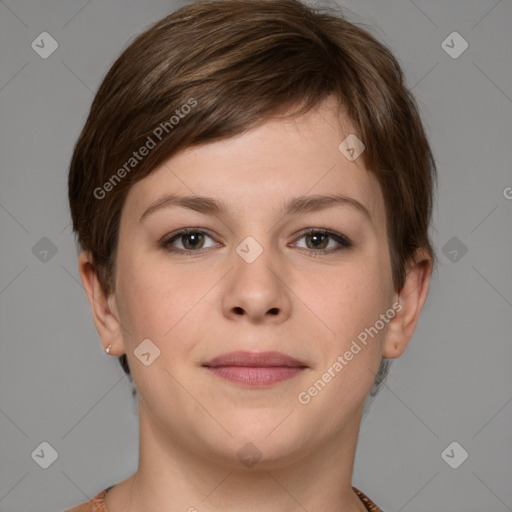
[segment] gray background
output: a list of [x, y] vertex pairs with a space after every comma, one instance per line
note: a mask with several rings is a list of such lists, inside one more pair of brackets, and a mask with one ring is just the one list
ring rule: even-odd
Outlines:
[[[512, 342], [512, 279], [511, 274], [512, 188], [512, 5], [510, 1], [355, 0], [338, 3], [350, 9], [349, 19], [366, 23], [398, 56], [422, 113], [438, 164], [439, 187], [432, 234], [440, 260], [419, 325], [405, 355], [393, 363], [389, 379], [369, 409], [361, 430], [353, 482], [387, 512], [465, 511], [496, 512], [512, 510]], [[1, 357], [0, 362], [0, 512], [56, 512], [91, 498], [99, 491], [136, 471], [138, 452], [138, 421], [129, 383], [116, 359], [103, 353], [79, 279], [67, 200], [67, 171], [73, 146], [84, 122], [95, 90], [109, 67], [134, 36], [183, 3], [162, 0], [126, 1], [6, 0], [0, 3], [1, 68], [0, 83], [1, 152], [0, 225], [2, 241], [0, 256]], [[60, 46], [48, 59], [42, 59], [30, 45], [44, 30], [50, 33]], [[454, 470], [440, 457], [444, 449], [455, 440], [470, 454], [461, 466]], [[58, 459], [47, 469], [42, 469], [30, 455], [45, 440], [58, 452]], [[458, 58], [452, 58], [441, 44], [455, 30], [470, 44]], [[39, 248], [51, 245], [43, 237], [50, 239], [57, 252], [45, 254]], [[452, 52], [461, 48], [460, 41], [447, 39]], [[454, 461], [461, 451], [450, 452]]]

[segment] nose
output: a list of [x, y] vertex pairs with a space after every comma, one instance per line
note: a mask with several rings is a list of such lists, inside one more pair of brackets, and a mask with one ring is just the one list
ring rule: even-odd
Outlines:
[[222, 302], [223, 311], [226, 316], [233, 320], [243, 319], [256, 323], [280, 323], [286, 320], [291, 314], [292, 303], [290, 295], [291, 291], [287, 284], [287, 272], [277, 257], [272, 255], [270, 249], [265, 249], [259, 257], [251, 262], [246, 261], [235, 252], [233, 256], [234, 268], [228, 275]]

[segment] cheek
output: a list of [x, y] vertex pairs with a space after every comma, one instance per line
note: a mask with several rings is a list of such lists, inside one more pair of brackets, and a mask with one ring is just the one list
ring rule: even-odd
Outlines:
[[[214, 281], [213, 276], [195, 273], [191, 265], [187, 268], [162, 264], [157, 258], [137, 258], [135, 254], [130, 260], [126, 259], [120, 266], [118, 285], [122, 307], [120, 314], [129, 333], [122, 333], [131, 351], [143, 340], [147, 338], [153, 341], [159, 348], [163, 355], [171, 350], [174, 356], [187, 351], [195, 338], [193, 326], [200, 324], [201, 320], [198, 316], [207, 301], [206, 294]], [[165, 358], [172, 362], [176, 357]], [[179, 343], [174, 342], [179, 339]]]
[[[182, 275], [159, 269], [155, 266], [146, 266], [139, 264], [124, 264], [124, 274], [120, 273], [118, 290], [121, 298], [120, 318], [125, 328], [123, 332], [123, 340], [132, 375], [141, 396], [146, 397], [150, 402], [161, 403], [163, 399], [180, 399], [180, 387], [176, 385], [173, 376], [181, 382], [187, 379], [181, 375], [184, 370], [183, 361], [190, 361], [190, 351], [197, 339], [194, 328], [200, 321], [193, 306], [205, 294], [205, 290], [198, 290], [198, 279], [191, 282]], [[151, 362], [146, 366], [140, 357], [148, 351]], [[194, 388], [188, 384], [189, 390]]]
[[[331, 276], [328, 287], [322, 292], [317, 287], [308, 305], [321, 317], [323, 324], [317, 321], [318, 329], [327, 333], [322, 342], [322, 355], [314, 372], [302, 388], [297, 400], [301, 407], [306, 403], [308, 412], [313, 416], [325, 416], [326, 407], [331, 410], [329, 416], [325, 421], [324, 427], [335, 429], [342, 419], [359, 408], [371, 389], [381, 359], [380, 340], [385, 334], [387, 324], [381, 325], [380, 316], [388, 310], [387, 292], [383, 277], [377, 270], [372, 272], [367, 266], [354, 266], [344, 275]], [[322, 324], [328, 326], [329, 330], [323, 328]]]
[[387, 274], [380, 268], [378, 262], [374, 259], [370, 260], [361, 258], [358, 262], [354, 262], [336, 270], [331, 269], [324, 275], [304, 280], [299, 286], [298, 297], [304, 297], [305, 302], [324, 324], [332, 344], [339, 351], [365, 329], [372, 326], [389, 307], [389, 280]]

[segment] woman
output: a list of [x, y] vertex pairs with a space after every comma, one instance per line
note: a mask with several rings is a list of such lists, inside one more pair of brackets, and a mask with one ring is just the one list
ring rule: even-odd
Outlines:
[[69, 175], [69, 198], [74, 228], [80, 248], [79, 269], [102, 345], [108, 354], [117, 357], [139, 393], [139, 469], [131, 476], [70, 511], [75, 512], [201, 511], [380, 510], [363, 492], [351, 485], [354, 459], [365, 398], [376, 392], [387, 371], [389, 360], [401, 356], [411, 338], [427, 295], [435, 255], [428, 235], [436, 168], [414, 100], [403, 84], [401, 68], [389, 51], [371, 35], [334, 12], [312, 8], [295, 0], [198, 0], [169, 15], [138, 37], [115, 62], [99, 89], [73, 154]]

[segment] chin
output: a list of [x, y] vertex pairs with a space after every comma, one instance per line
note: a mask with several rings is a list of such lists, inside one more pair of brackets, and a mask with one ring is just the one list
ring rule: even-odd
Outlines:
[[305, 430], [300, 432], [290, 429], [291, 425], [285, 426], [286, 420], [279, 426], [285, 415], [276, 421], [270, 422], [265, 421], [258, 424], [247, 422], [240, 422], [235, 429], [229, 429], [233, 436], [222, 435], [222, 440], [216, 439], [210, 439], [208, 443], [225, 464], [235, 469], [270, 470], [284, 468], [300, 460], [307, 448], [304, 444], [304, 440], [312, 441]]

